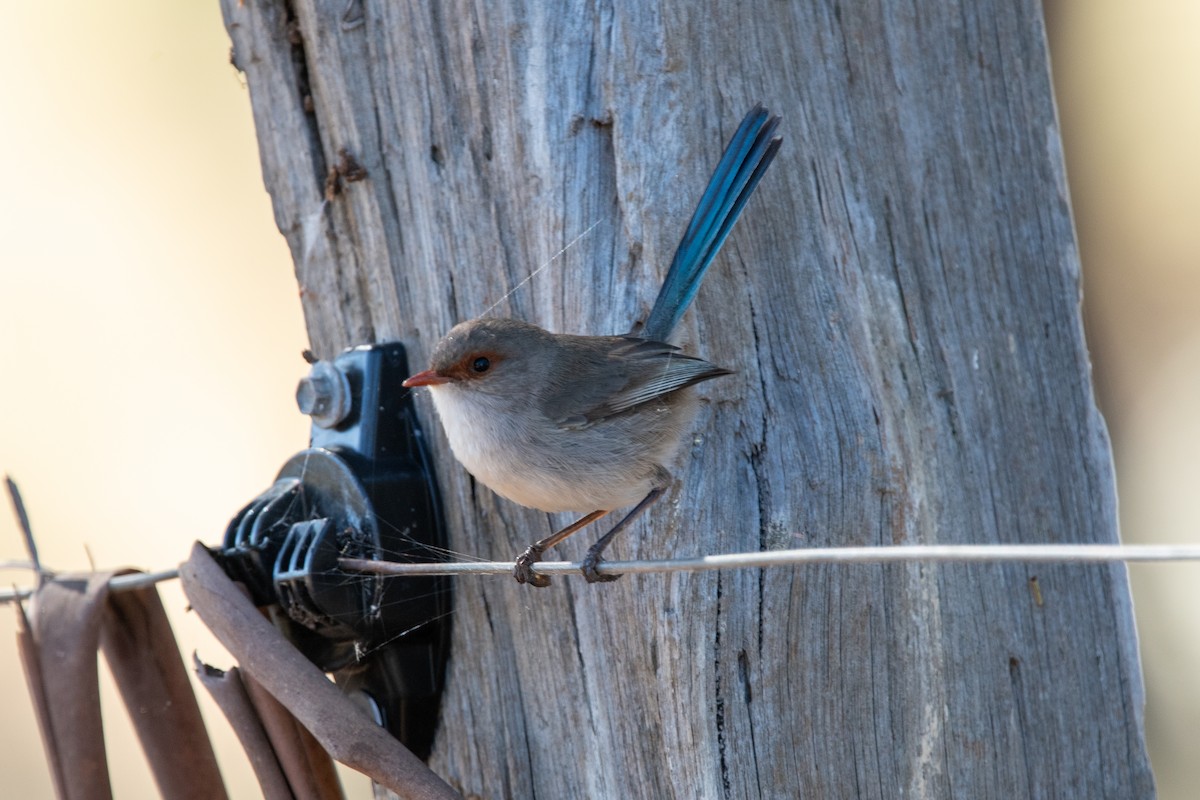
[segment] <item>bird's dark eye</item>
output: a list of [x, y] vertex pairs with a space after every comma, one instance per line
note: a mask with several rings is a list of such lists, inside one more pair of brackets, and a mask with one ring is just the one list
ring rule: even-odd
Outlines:
[[472, 363], [472, 369], [477, 373], [482, 373], [486, 371], [490, 368], [490, 360], [487, 358], [482, 356], [475, 359]]

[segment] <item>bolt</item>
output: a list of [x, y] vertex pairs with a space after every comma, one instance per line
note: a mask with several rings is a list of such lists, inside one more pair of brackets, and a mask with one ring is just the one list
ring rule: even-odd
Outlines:
[[315, 425], [325, 428], [332, 428], [348, 416], [350, 411], [351, 397], [349, 382], [346, 375], [329, 361], [318, 361], [312, 365], [310, 373], [299, 381], [296, 392], [296, 400], [300, 411], [311, 417]]

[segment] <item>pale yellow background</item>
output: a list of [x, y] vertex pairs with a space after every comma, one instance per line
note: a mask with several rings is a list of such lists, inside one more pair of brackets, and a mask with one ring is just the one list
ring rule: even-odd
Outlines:
[[[180, 561], [194, 539], [217, 542], [230, 515], [266, 486], [285, 457], [305, 444], [308, 426], [294, 410], [292, 395], [306, 341], [288, 253], [275, 227], [261, 181], [246, 89], [228, 61], [229, 46], [215, 2], [163, 3], [131, 0], [120, 3], [9, 3], [0, 33], [0, 247], [0, 469], [20, 481], [46, 563], [60, 569], [86, 569], [89, 549], [97, 566], [164, 568]], [[1096, 376], [1116, 445], [1125, 539], [1140, 542], [1198, 541], [1200, 415], [1200, 2], [1077, 2], [1053, 4], [1055, 67], [1084, 262]], [[1149, 699], [1148, 726], [1162, 798], [1191, 798], [1200, 782], [1200, 705], [1195, 694], [1200, 667], [1200, 565], [1136, 566], [1133, 572]], [[51, 789], [14, 647], [12, 609], [0, 607], [0, 685], [5, 709], [0, 730], [0, 794], [15, 798], [48, 798]], [[107, 689], [113, 775], [119, 799], [157, 796], [119, 704]], [[183, 649], [227, 666], [226, 657], [195, 619], [185, 613], [177, 585], [163, 587]], [[218, 715], [204, 705], [233, 797], [257, 796], [247, 765]], [[17, 530], [7, 509], [0, 509], [0, 560], [24, 557]], [[29, 583], [24, 573], [0, 572], [4, 584]], [[359, 781], [352, 794], [369, 796]]]

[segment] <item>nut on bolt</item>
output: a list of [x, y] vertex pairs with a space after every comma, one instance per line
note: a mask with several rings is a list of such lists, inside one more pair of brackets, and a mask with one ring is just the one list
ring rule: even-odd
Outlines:
[[296, 400], [300, 411], [311, 417], [314, 424], [323, 428], [332, 428], [347, 417], [351, 408], [351, 391], [349, 381], [346, 375], [329, 361], [320, 360], [313, 364], [309, 374], [300, 380], [296, 392]]

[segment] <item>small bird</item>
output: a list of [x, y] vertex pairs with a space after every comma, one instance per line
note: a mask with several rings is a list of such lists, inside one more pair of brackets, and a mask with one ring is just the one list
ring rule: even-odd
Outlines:
[[404, 380], [404, 387], [428, 386], [453, 452], [470, 473], [496, 493], [522, 505], [549, 512], [594, 510], [574, 523], [529, 546], [517, 560], [513, 571], [518, 582], [547, 587], [550, 578], [531, 571], [547, 549], [613, 510], [633, 505], [633, 509], [589, 549], [581, 570], [589, 582], [613, 580], [620, 576], [597, 572], [601, 554], [614, 537], [663, 494], [672, 479], [666, 465], [672, 463], [693, 418], [698, 402], [688, 387], [731, 372], [683, 352], [669, 341], [707, 270], [780, 147], [782, 137], [774, 135], [780, 121], [759, 103], [748, 113], [730, 141], [703, 194], [678, 247], [656, 301], [645, 323], [622, 337], [556, 334], [524, 321], [482, 317], [458, 324], [434, 347], [430, 368]]

